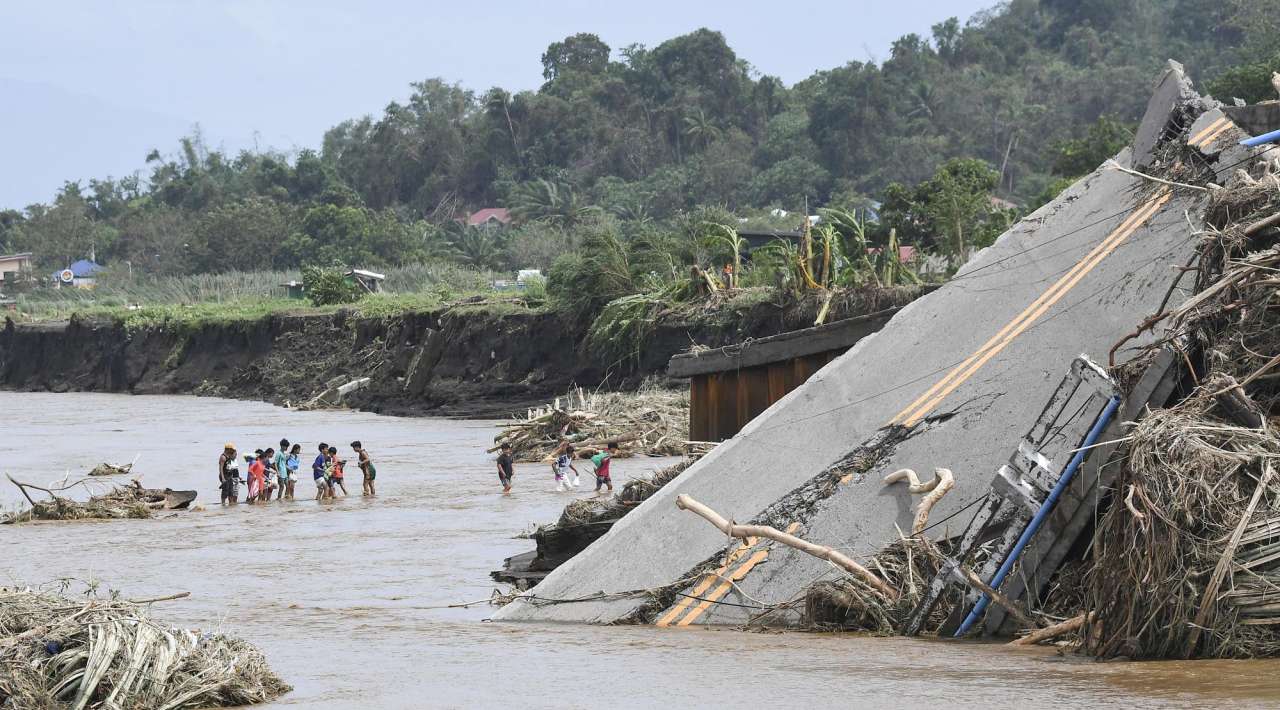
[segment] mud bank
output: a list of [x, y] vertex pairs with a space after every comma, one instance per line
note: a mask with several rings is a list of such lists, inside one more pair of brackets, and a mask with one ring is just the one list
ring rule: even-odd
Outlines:
[[[814, 309], [812, 303], [758, 303], [739, 309], [724, 305], [692, 318], [686, 313], [659, 320], [637, 362], [613, 363], [583, 347], [586, 327], [543, 309], [487, 308], [485, 304], [470, 304], [380, 318], [364, 318], [345, 311], [334, 314], [276, 314], [260, 319], [198, 324], [179, 322], [132, 329], [117, 321], [80, 319], [59, 323], [16, 324], [7, 318], [0, 335], [0, 388], [24, 391], [88, 391], [145, 394], [192, 394], [262, 401], [297, 406], [339, 383], [369, 377], [369, 386], [346, 397], [346, 406], [384, 414], [501, 417], [565, 392], [571, 385], [629, 390], [649, 375], [662, 374], [670, 357], [694, 344], [715, 347], [797, 328]], [[889, 307], [911, 300], [915, 293], [858, 300], [837, 317], [857, 316], [866, 306]]]

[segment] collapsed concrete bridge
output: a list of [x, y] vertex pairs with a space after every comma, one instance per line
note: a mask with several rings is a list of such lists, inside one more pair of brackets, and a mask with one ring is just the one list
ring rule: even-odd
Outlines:
[[[611, 623], [630, 621], [675, 625], [743, 623], [753, 608], [800, 598], [811, 584], [836, 573], [827, 563], [766, 541], [727, 542], [723, 534], [673, 505], [676, 495], [687, 494], [733, 520], [766, 522], [863, 559], [911, 527], [914, 502], [903, 487], [882, 487], [881, 474], [901, 467], [927, 471], [940, 465], [955, 471], [956, 487], [932, 512], [936, 521], [958, 513], [986, 494], [993, 475], [1040, 413], [1074, 359], [1082, 353], [1104, 363], [1115, 344], [1166, 301], [1186, 298], [1190, 284], [1180, 283], [1182, 266], [1194, 252], [1199, 192], [1175, 189], [1105, 165], [1023, 220], [972, 259], [943, 287], [903, 308], [878, 333], [865, 337], [620, 521], [608, 533], [552, 573], [528, 595], [501, 609], [496, 619]], [[1241, 132], [1215, 105], [1196, 96], [1178, 65], [1171, 63], [1157, 87], [1131, 147], [1114, 158], [1119, 167], [1146, 170], [1170, 140], [1195, 146], [1213, 169], [1229, 173], [1232, 161], [1248, 157], [1232, 147]], [[783, 610], [769, 618], [771, 623], [795, 623], [799, 614]], [[835, 486], [818, 484], [835, 466], [841, 473]], [[657, 589], [677, 589], [679, 594], [654, 597]]]

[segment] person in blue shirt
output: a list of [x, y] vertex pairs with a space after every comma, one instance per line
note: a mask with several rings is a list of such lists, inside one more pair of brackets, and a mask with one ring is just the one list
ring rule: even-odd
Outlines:
[[288, 454], [290, 443], [287, 439], [281, 439], [280, 443], [280, 447], [276, 452], [273, 459], [273, 466], [276, 471], [278, 483], [277, 500], [284, 500], [286, 489], [290, 481], [290, 472], [288, 468]]
[[319, 454], [314, 461], [312, 466], [313, 472], [313, 476], [317, 489], [316, 500], [318, 501], [326, 498], [329, 494], [329, 484], [327, 479], [328, 449], [328, 444], [321, 442], [318, 448]]
[[293, 444], [285, 463], [285, 468], [288, 473], [287, 483], [281, 486], [285, 492], [284, 495], [290, 500], [294, 500], [295, 486], [300, 467], [300, 462], [301, 446], [298, 444]]

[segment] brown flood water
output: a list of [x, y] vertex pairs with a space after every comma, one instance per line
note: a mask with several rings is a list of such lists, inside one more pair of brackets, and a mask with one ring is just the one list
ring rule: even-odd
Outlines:
[[[204, 511], [151, 520], [0, 526], [0, 584], [38, 584], [62, 577], [93, 579], [136, 598], [190, 590], [192, 598], [157, 605], [157, 614], [179, 626], [222, 629], [257, 643], [294, 690], [271, 707], [324, 708], [533, 707], [540, 708], [679, 707], [1013, 707], [1271, 707], [1280, 704], [1280, 662], [1095, 663], [1045, 650], [1014, 651], [995, 645], [818, 634], [487, 623], [493, 608], [441, 609], [437, 606], [486, 598], [494, 587], [487, 573], [505, 557], [530, 548], [512, 535], [557, 517], [568, 497], [552, 492], [551, 473], [541, 466], [518, 466], [514, 496], [501, 497], [486, 446], [494, 434], [492, 423], [393, 418], [350, 412], [294, 412], [262, 404], [198, 398], [0, 393], [0, 470], [34, 482], [48, 482], [102, 462], [136, 462], [148, 485], [199, 489]], [[376, 499], [360, 499], [358, 473], [347, 477], [356, 496], [324, 506], [311, 501], [222, 509], [217, 504], [215, 461], [224, 440], [247, 450], [271, 444], [283, 436], [302, 443], [309, 454], [319, 439], [341, 445], [360, 437], [377, 459], [380, 492]], [[659, 463], [651, 459], [617, 463], [617, 482]], [[21, 498], [7, 482], [0, 486], [0, 507], [13, 508]], [[309, 477], [303, 477], [298, 496], [315, 493]]]

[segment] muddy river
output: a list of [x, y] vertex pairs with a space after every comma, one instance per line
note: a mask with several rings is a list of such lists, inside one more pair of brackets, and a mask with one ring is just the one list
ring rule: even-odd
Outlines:
[[[34, 482], [50, 482], [99, 463], [132, 461], [149, 486], [198, 489], [205, 510], [152, 520], [0, 526], [0, 584], [43, 583], [59, 578], [93, 580], [137, 598], [189, 590], [191, 598], [157, 605], [157, 613], [174, 624], [233, 632], [260, 646], [294, 690], [272, 706], [309, 708], [546, 707], [912, 707], [945, 704], [954, 707], [1265, 707], [1280, 704], [1280, 662], [1094, 663], [1044, 650], [1012, 651], [1000, 646], [835, 635], [488, 623], [491, 606], [447, 610], [444, 605], [487, 598], [494, 587], [487, 575], [505, 557], [530, 549], [531, 542], [511, 538], [536, 523], [554, 520], [569, 497], [553, 492], [550, 474], [542, 467], [518, 466], [515, 495], [501, 497], [486, 446], [494, 434], [492, 423], [384, 417], [362, 413], [294, 412], [262, 404], [210, 399], [83, 394], [0, 394], [0, 470]], [[322, 505], [309, 500], [259, 507], [218, 507], [215, 465], [223, 441], [234, 441], [242, 451], [271, 444], [283, 437], [302, 442], [309, 453], [320, 440], [343, 445], [359, 437], [377, 458], [380, 496], [362, 500], [356, 474], [353, 497]], [[656, 462], [632, 460], [615, 464], [615, 481], [624, 480]], [[0, 507], [13, 508], [22, 499], [6, 481], [0, 488]], [[297, 490], [314, 493], [308, 477]]]

